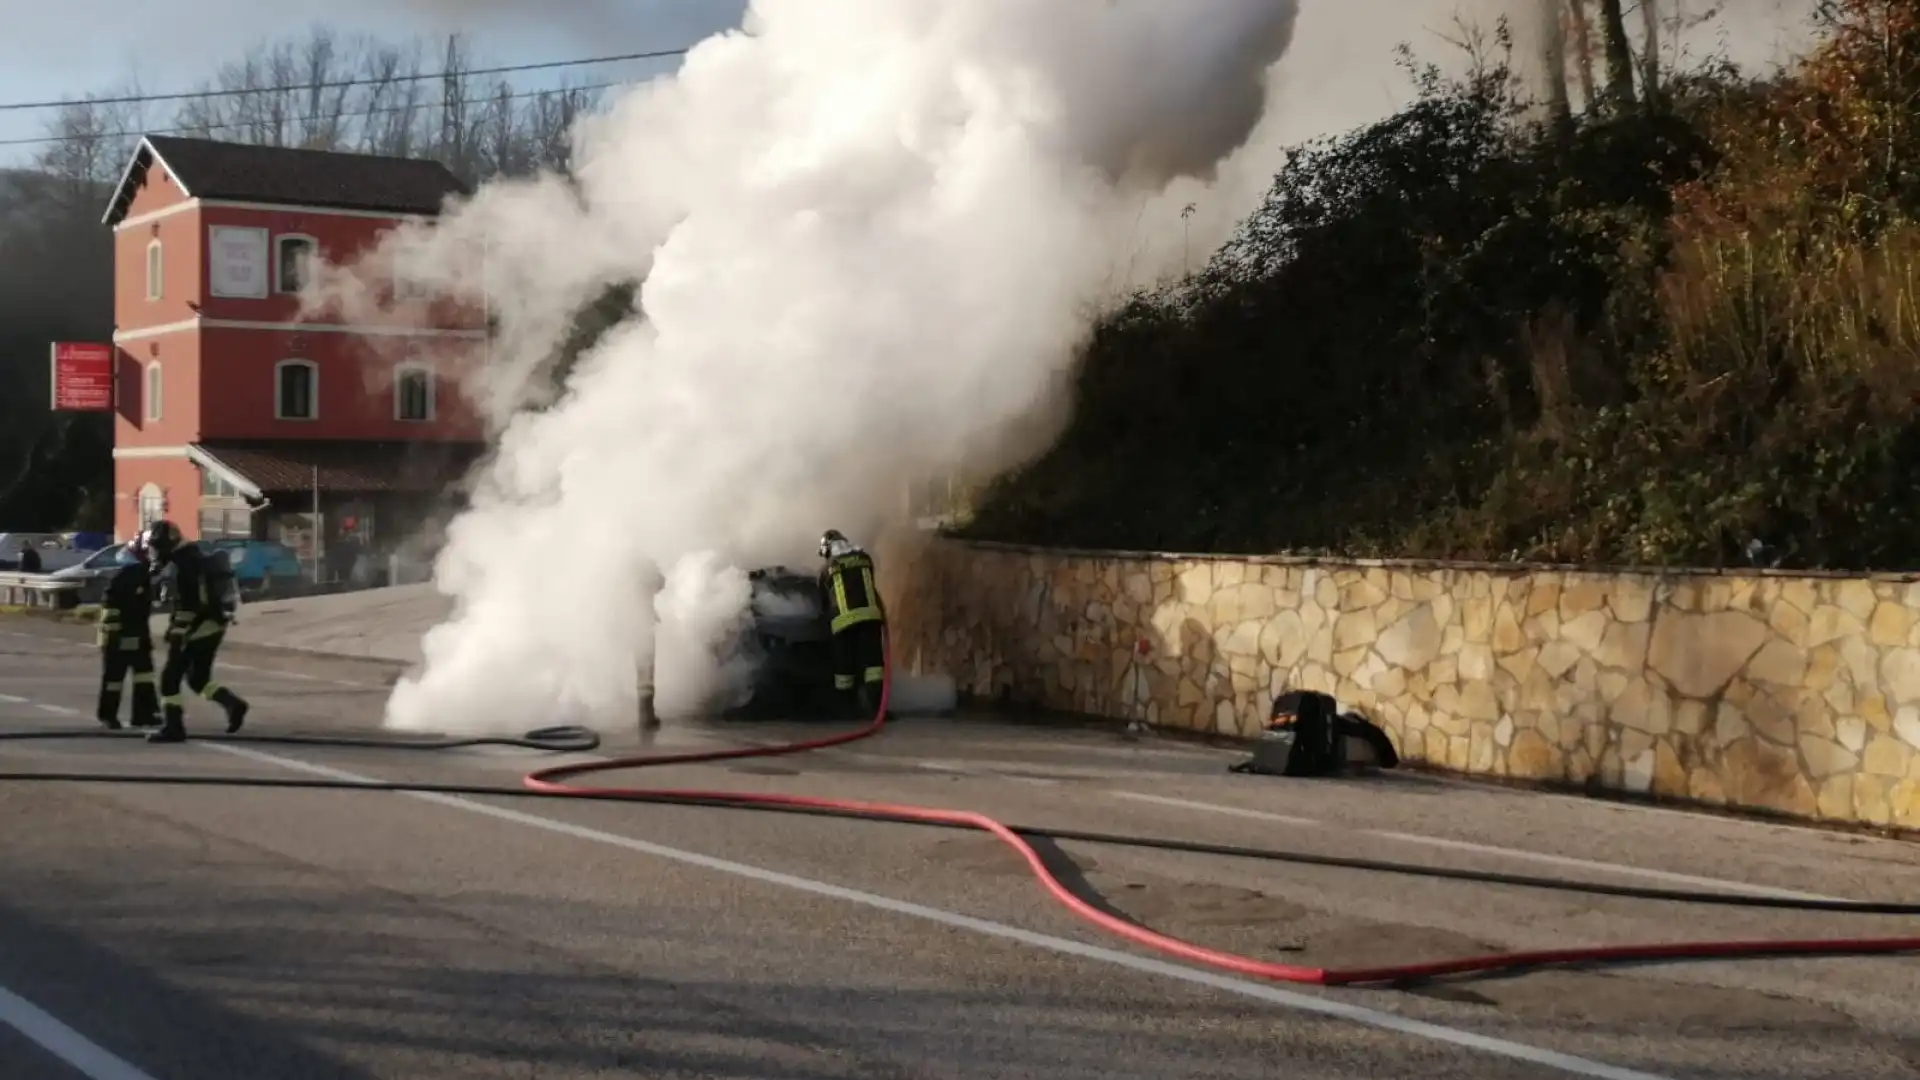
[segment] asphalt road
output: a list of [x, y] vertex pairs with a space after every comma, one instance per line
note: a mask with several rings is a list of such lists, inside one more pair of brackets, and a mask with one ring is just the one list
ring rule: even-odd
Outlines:
[[[634, 1077], [1461, 1078], [1920, 1078], [1920, 958], [1779, 960], [1534, 973], [1397, 990], [1320, 990], [1210, 973], [1122, 942], [1065, 914], [991, 838], [900, 826], [700, 808], [361, 793], [0, 783], [0, 1076], [10, 1080], [500, 1080]], [[1103, 734], [984, 723], [904, 721], [876, 740], [803, 757], [650, 771], [633, 784], [800, 792], [975, 809], [1021, 823], [1300, 849], [1633, 884], [1920, 901], [1920, 850], [1896, 842], [1490, 788], [1412, 775], [1312, 783], [1227, 774], [1233, 753]], [[1678, 905], [1063, 842], [1051, 853], [1085, 894], [1167, 933], [1278, 962], [1346, 967], [1571, 944], [1725, 938], [1919, 935], [1918, 920]], [[508, 784], [554, 756], [498, 749], [431, 753], [200, 743], [171, 747], [93, 739], [0, 744], [0, 770], [362, 777]], [[391, 670], [376, 664], [234, 649], [223, 676], [257, 703], [248, 733], [371, 731]], [[89, 729], [96, 670], [77, 627], [0, 621], [0, 730]], [[759, 725], [669, 731], [668, 744], [709, 746], [791, 733]], [[217, 728], [214, 709], [198, 707], [200, 730]]]

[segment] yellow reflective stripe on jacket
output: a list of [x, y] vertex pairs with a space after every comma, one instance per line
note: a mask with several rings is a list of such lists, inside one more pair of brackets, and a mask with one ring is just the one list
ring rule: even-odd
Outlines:
[[847, 628], [861, 623], [879, 621], [883, 618], [879, 608], [870, 606], [843, 613], [831, 619], [830, 628], [831, 632], [838, 633]]
[[115, 607], [104, 603], [97, 612], [95, 642], [97, 646], [104, 647], [121, 634], [121, 612]]
[[[862, 554], [845, 556], [830, 564], [833, 611], [830, 628], [836, 634], [853, 625], [883, 619], [883, 613], [878, 600], [878, 592], [871, 559]], [[859, 607], [851, 607], [846, 588], [846, 580], [850, 573], [856, 573], [867, 601]]]

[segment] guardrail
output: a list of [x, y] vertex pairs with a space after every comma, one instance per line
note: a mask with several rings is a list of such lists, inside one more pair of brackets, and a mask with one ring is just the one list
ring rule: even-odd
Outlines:
[[0, 572], [0, 605], [56, 609], [70, 609], [79, 605], [83, 586], [83, 582], [51, 578], [44, 574], [13, 572]]

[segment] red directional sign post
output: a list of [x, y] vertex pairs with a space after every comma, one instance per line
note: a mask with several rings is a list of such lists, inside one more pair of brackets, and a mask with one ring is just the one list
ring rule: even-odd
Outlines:
[[114, 378], [115, 350], [112, 344], [80, 342], [54, 342], [51, 348], [51, 366], [52, 408], [56, 411], [111, 411], [114, 406]]

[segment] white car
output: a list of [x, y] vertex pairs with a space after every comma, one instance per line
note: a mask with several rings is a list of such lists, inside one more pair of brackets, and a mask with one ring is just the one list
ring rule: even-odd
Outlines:
[[95, 552], [79, 552], [83, 559], [47, 575], [54, 580], [76, 580], [81, 582], [81, 603], [98, 603], [103, 596], [107, 584], [117, 570], [132, 561], [126, 553], [126, 544], [114, 544]]
[[23, 541], [30, 543], [39, 553], [41, 561], [40, 573], [49, 573], [78, 565], [97, 553], [93, 551], [77, 550], [69, 546], [69, 536], [58, 533], [13, 533], [0, 533], [0, 572], [18, 572], [20, 546]]

